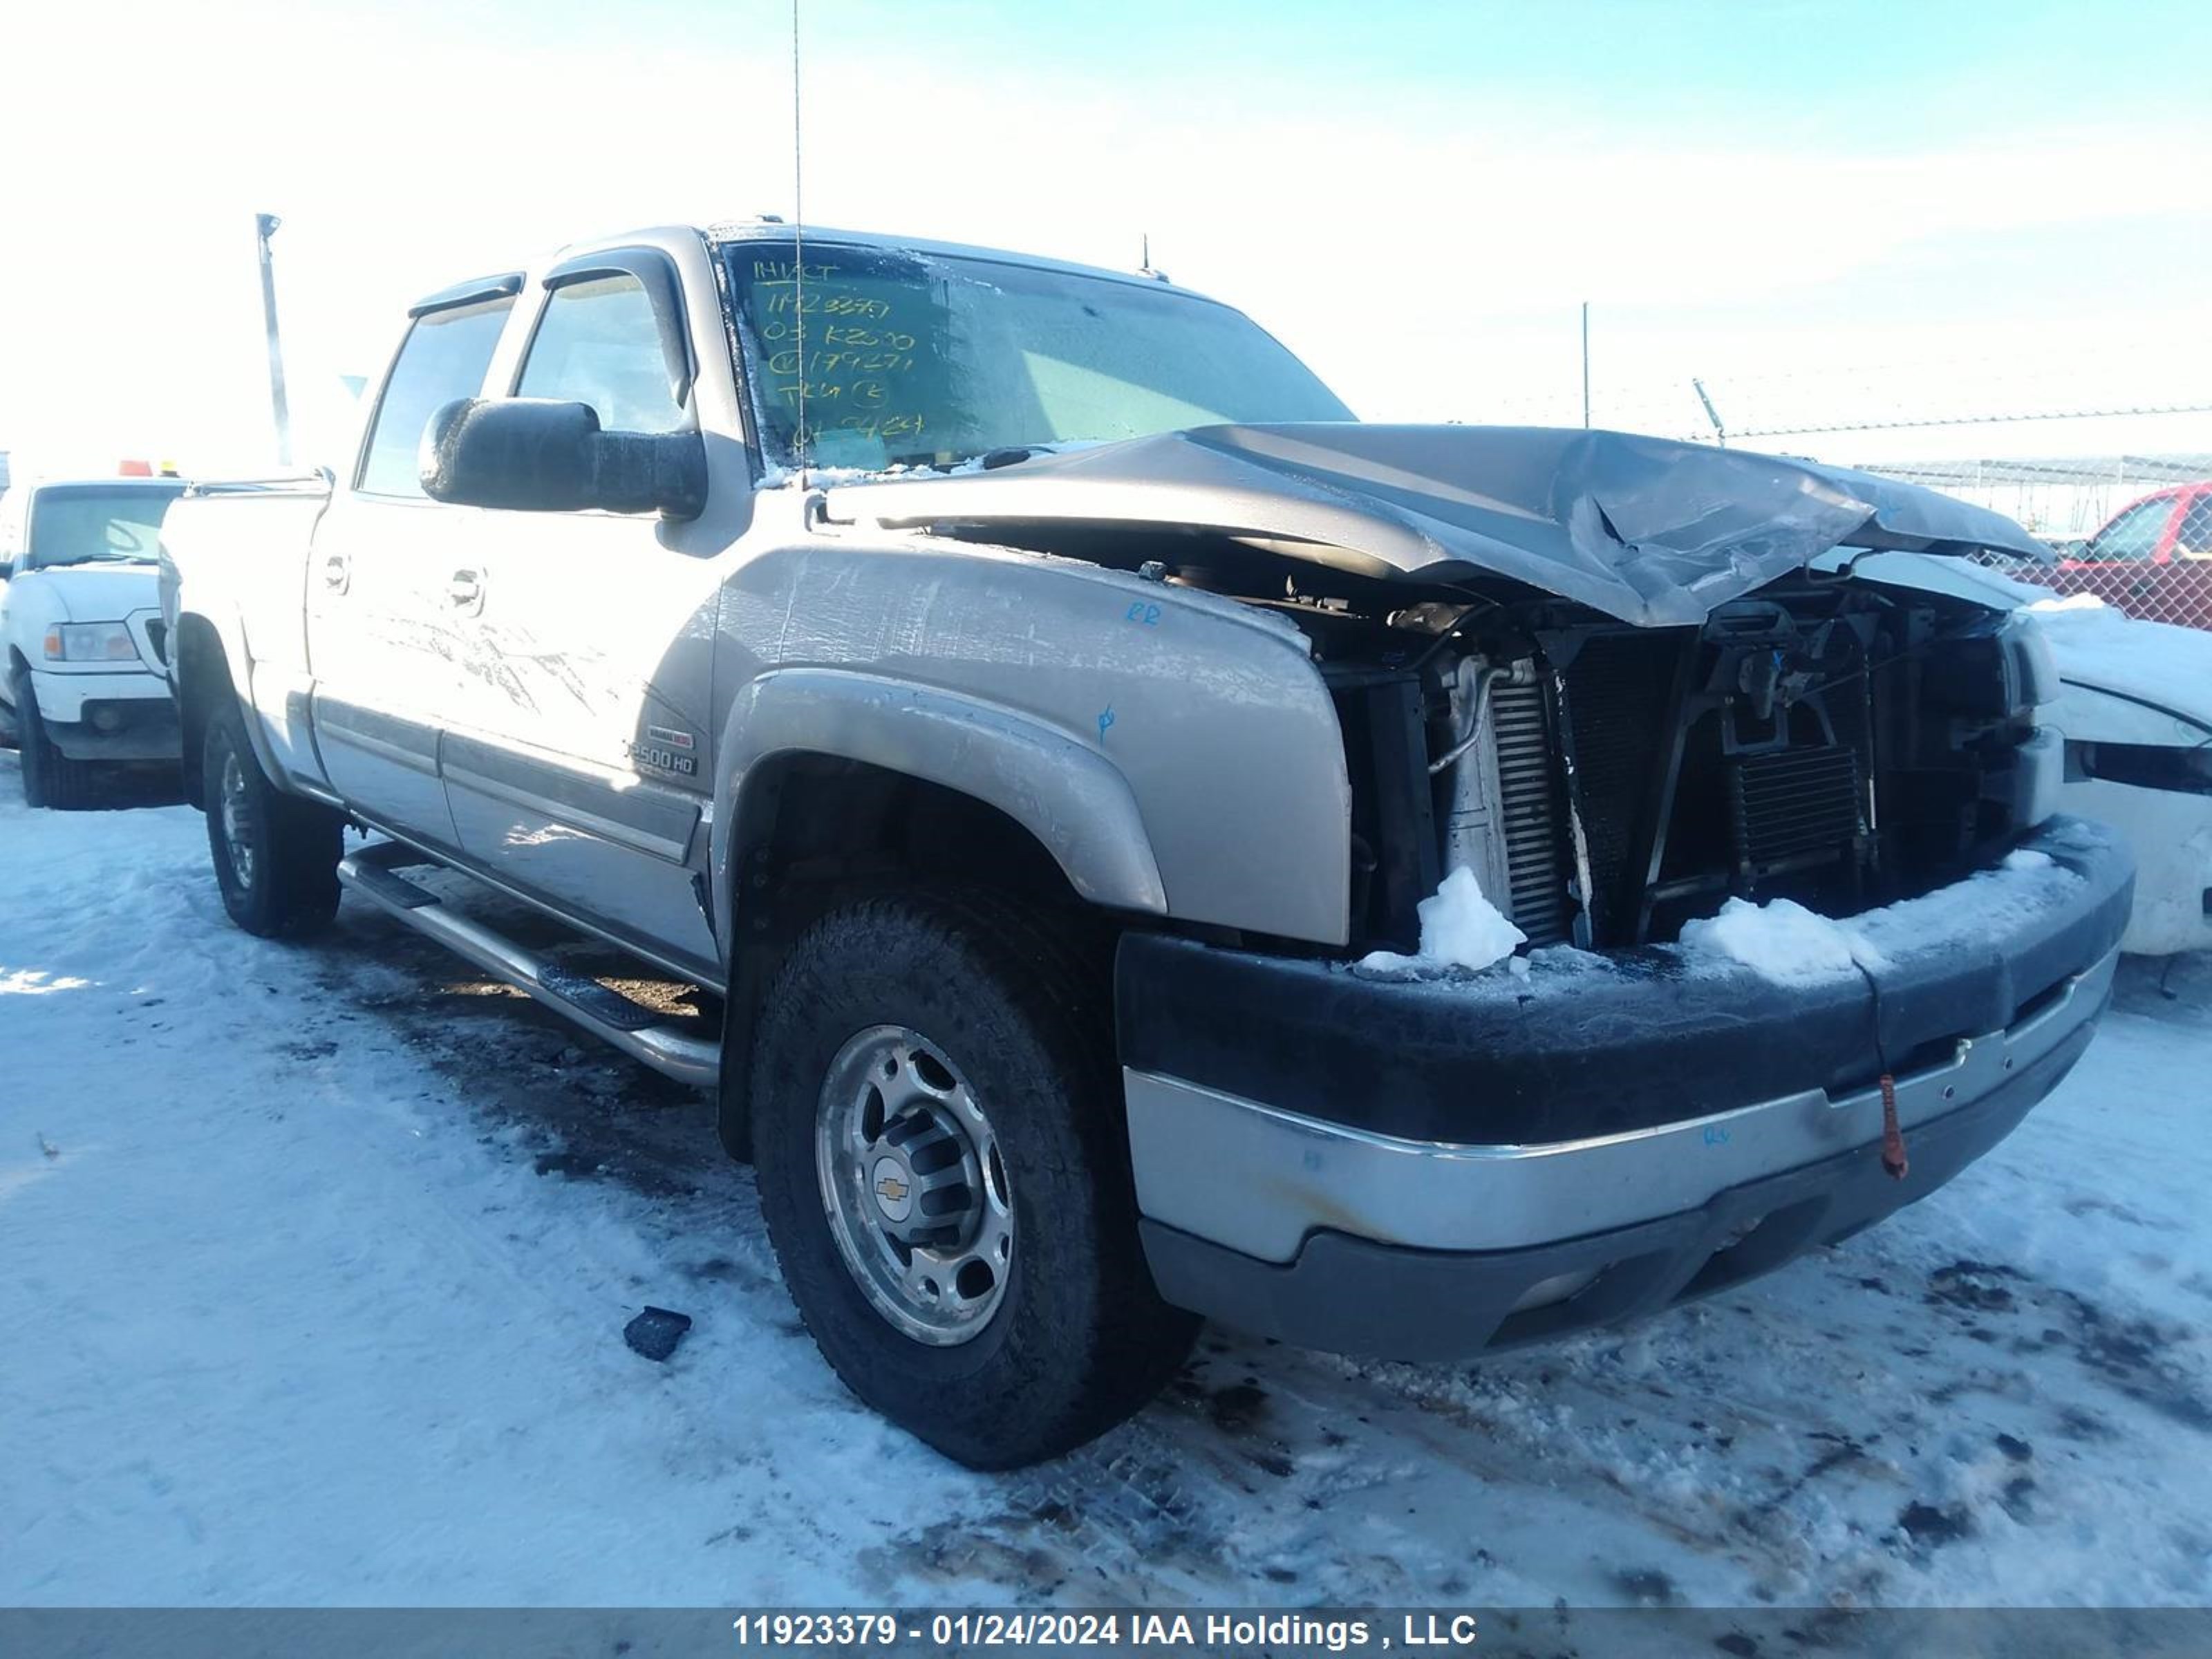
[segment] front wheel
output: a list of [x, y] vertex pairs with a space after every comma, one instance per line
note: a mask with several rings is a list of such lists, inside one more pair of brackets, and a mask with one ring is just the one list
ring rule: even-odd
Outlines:
[[13, 676], [12, 689], [22, 785], [27, 806], [74, 811], [86, 805], [93, 793], [93, 769], [89, 763], [70, 757], [60, 750], [46, 731], [29, 671], [18, 666]]
[[342, 852], [343, 819], [328, 807], [283, 793], [270, 782], [258, 763], [236, 702], [228, 702], [209, 720], [202, 756], [205, 814], [212, 860], [226, 910], [238, 927], [261, 937], [293, 937], [312, 933], [330, 923], [340, 902], [337, 868]]
[[1103, 1431], [1145, 1404], [1186, 1356], [1198, 1322], [1160, 1301], [1144, 1263], [1107, 1031], [1103, 987], [1046, 918], [985, 895], [933, 894], [866, 900], [824, 915], [796, 942], [769, 994], [757, 1033], [750, 1082], [756, 1170], [769, 1235], [798, 1308], [829, 1364], [859, 1398], [951, 1457], [979, 1468], [1012, 1468], [1064, 1452]]

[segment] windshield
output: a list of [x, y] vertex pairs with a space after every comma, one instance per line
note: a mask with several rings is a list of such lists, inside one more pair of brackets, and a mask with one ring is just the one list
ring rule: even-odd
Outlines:
[[799, 362], [799, 289], [792, 243], [750, 240], [726, 246], [722, 252], [750, 360], [763, 443], [771, 463], [798, 465], [796, 434], [803, 378], [809, 465], [875, 470], [902, 464], [945, 465], [997, 450], [1127, 438], [1218, 422], [1351, 421], [1351, 411], [1289, 351], [1237, 311], [1165, 288], [990, 259], [806, 242], [803, 276], [805, 368]]
[[96, 562], [153, 562], [157, 556], [159, 530], [167, 507], [183, 490], [181, 481], [173, 488], [143, 486], [109, 489], [90, 488], [47, 489], [38, 491], [32, 503], [24, 570]]

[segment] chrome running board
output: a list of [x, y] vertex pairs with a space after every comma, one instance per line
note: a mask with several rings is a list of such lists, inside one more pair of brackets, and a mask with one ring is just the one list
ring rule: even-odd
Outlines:
[[341, 860], [337, 870], [341, 883], [398, 921], [439, 943], [621, 1050], [675, 1080], [702, 1087], [714, 1087], [719, 1077], [720, 1044], [686, 1033], [662, 1015], [592, 978], [574, 972], [455, 911], [434, 894], [396, 872], [396, 866], [428, 862], [422, 855], [397, 842], [377, 842]]

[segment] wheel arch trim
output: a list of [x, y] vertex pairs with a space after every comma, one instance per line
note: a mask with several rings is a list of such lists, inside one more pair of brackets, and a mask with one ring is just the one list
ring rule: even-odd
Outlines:
[[203, 640], [221, 669], [222, 684], [240, 708], [250, 745], [265, 776], [280, 784], [289, 775], [277, 762], [252, 698], [241, 621], [234, 617], [228, 634], [219, 621], [203, 611], [188, 611], [179, 616], [171, 648], [170, 685], [178, 705], [180, 725], [180, 763], [189, 800], [204, 809], [195, 752], [191, 747], [193, 699], [199, 693], [185, 685], [187, 665], [200, 653], [187, 642]]
[[774, 670], [749, 683], [732, 701], [716, 758], [723, 786], [712, 832], [716, 936], [732, 938], [737, 866], [766, 832], [774, 789], [763, 787], [779, 756], [812, 755], [849, 760], [934, 783], [994, 807], [1025, 830], [1051, 856], [1079, 896], [1097, 904], [1152, 915], [1168, 914], [1168, 896], [1134, 793], [1118, 768], [1065, 732], [1024, 714], [964, 695], [844, 669], [800, 667]]

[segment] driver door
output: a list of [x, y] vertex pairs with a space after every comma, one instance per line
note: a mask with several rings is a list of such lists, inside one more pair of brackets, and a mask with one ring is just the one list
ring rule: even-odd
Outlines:
[[[719, 957], [702, 901], [711, 782], [709, 672], [724, 538], [702, 523], [671, 523], [653, 514], [485, 510], [447, 578], [473, 593], [464, 672], [444, 751], [447, 795], [464, 852], [495, 876], [670, 963], [712, 975]], [[641, 248], [599, 254], [553, 271], [514, 387], [516, 396], [591, 404], [604, 430], [665, 434], [695, 425], [681, 290], [664, 254]]]

